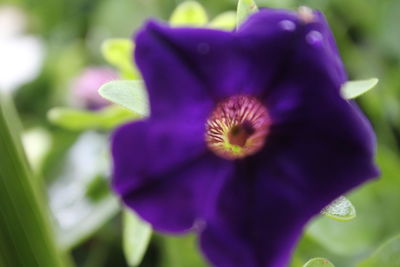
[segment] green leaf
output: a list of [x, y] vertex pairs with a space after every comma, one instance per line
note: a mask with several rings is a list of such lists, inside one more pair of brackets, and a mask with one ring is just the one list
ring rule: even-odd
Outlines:
[[400, 267], [400, 234], [385, 243], [379, 248], [367, 259], [358, 265], [358, 267]]
[[117, 81], [112, 81], [105, 84], [99, 89], [99, 94], [106, 99], [110, 101], [120, 105], [133, 111], [133, 112], [142, 116], [148, 116], [149, 114], [148, 96], [142, 81], [128, 81], [121, 80]]
[[341, 196], [326, 207], [321, 211], [322, 214], [326, 216], [335, 220], [342, 221], [348, 221], [354, 219], [356, 216], [356, 211], [354, 207], [350, 201], [345, 197]]
[[324, 258], [314, 258], [310, 260], [302, 267], [335, 267], [330, 261]]
[[345, 99], [353, 99], [365, 93], [370, 90], [377, 85], [377, 84], [379, 80], [376, 78], [370, 78], [372, 79], [363, 80], [349, 81], [344, 84], [341, 89], [342, 94]]
[[123, 247], [125, 256], [130, 267], [138, 266], [141, 262], [146, 251], [152, 234], [152, 230], [149, 224], [143, 221], [130, 211], [125, 210], [123, 214], [123, 221], [124, 225], [123, 232]]
[[138, 79], [139, 75], [133, 63], [133, 58], [134, 44], [132, 40], [128, 39], [109, 39], [104, 41], [101, 48], [102, 54], [105, 60], [110, 64], [118, 68], [120, 72], [121, 77], [125, 79]]
[[306, 233], [318, 246], [323, 248], [334, 254], [349, 257], [363, 253], [377, 238], [375, 232], [370, 232], [371, 228], [364, 222], [359, 219], [352, 220], [345, 223], [337, 223], [339, 222], [325, 216], [320, 216], [311, 222], [307, 229]]
[[56, 227], [59, 244], [65, 250], [69, 250], [87, 239], [109, 220], [119, 212], [120, 206], [118, 199], [109, 191], [109, 182], [106, 177], [110, 171], [110, 165], [108, 157], [108, 135], [92, 131], [87, 131], [82, 134], [69, 150], [55, 181], [49, 186], [49, 196]]
[[51, 109], [48, 113], [48, 119], [53, 123], [61, 127], [66, 129], [78, 131], [90, 129], [111, 129], [125, 122], [140, 118], [141, 116], [133, 113], [125, 108], [118, 106], [113, 105], [105, 108], [99, 111], [93, 111], [70, 108], [55, 108]]
[[189, 234], [182, 236], [161, 236], [162, 240], [161, 244], [163, 245], [162, 249], [163, 253], [161, 259], [161, 267], [186, 267], [190, 266], [201, 267], [205, 267], [209, 266], [204, 258], [201, 254], [198, 248], [198, 240], [194, 234]]
[[296, 5], [296, 0], [265, 0], [261, 2], [264, 7], [272, 8], [287, 9], [294, 9], [298, 8], [299, 5], [298, 0]]
[[302, 258], [295, 254], [294, 256], [293, 254], [292, 261], [289, 266], [290, 267], [303, 267], [303, 264], [304, 260], [303, 262]]
[[19, 137], [19, 120], [14, 111], [12, 103], [4, 96], [0, 93], [0, 201], [1, 205], [0, 212], [0, 266], [59, 267], [67, 265], [57, 247], [56, 242], [49, 219], [50, 217], [41, 188], [40, 180], [33, 176], [28, 166]]
[[258, 8], [254, 0], [239, 0], [238, 3], [237, 7], [237, 11], [236, 24], [238, 28], [247, 18], [249, 16], [254, 13], [258, 11]]
[[173, 26], [192, 26], [196, 27], [203, 26], [208, 22], [208, 18], [205, 10], [202, 5], [195, 1], [186, 1], [177, 6], [177, 7], [172, 14], [170, 20], [170, 24]]
[[236, 12], [232, 11], [229, 11], [222, 13], [217, 16], [209, 23], [209, 27], [216, 29], [226, 30], [229, 31], [234, 29], [236, 25]]

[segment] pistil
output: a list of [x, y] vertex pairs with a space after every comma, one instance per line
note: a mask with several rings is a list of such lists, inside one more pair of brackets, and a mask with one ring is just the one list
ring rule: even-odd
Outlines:
[[207, 121], [205, 138], [209, 149], [219, 156], [223, 158], [232, 160], [239, 159], [252, 155], [261, 150], [264, 145], [266, 138], [268, 134], [271, 121], [266, 107], [255, 97], [242, 95], [236, 95], [219, 102]]

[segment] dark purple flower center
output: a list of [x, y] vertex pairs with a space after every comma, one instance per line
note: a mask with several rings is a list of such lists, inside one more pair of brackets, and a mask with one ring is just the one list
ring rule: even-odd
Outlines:
[[243, 158], [256, 153], [264, 146], [266, 138], [268, 134], [271, 122], [267, 109], [259, 100], [251, 96], [237, 95], [228, 98], [218, 103], [209, 118], [206, 124], [206, 131], [205, 138], [209, 149], [222, 158], [233, 160]]

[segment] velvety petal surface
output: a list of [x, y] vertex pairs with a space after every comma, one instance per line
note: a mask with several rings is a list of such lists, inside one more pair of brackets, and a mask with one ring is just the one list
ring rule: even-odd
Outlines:
[[180, 53], [175, 46], [163, 33], [164, 26], [158, 25], [154, 22], [149, 22], [136, 36], [135, 60], [141, 72], [146, 85], [150, 101], [151, 117], [163, 117], [174, 116], [183, 112], [194, 105], [211, 105], [211, 100], [201, 81], [185, 58], [184, 54]]
[[144, 177], [157, 175], [179, 167], [186, 162], [197, 158], [206, 152], [206, 148], [204, 142], [204, 126], [200, 123], [193, 123], [180, 121], [166, 120], [161, 121], [149, 119], [148, 120], [130, 123], [123, 126], [116, 130], [112, 138], [112, 154], [114, 163], [113, 170], [114, 175], [113, 184], [116, 191], [124, 196], [128, 191], [145, 183], [151, 181]]
[[375, 141], [371, 127], [355, 105], [341, 97], [339, 90], [341, 83], [336, 70], [331, 64], [330, 50], [325, 46], [323, 39], [311, 40], [307, 37], [312, 28], [304, 27], [297, 33], [298, 37], [289, 52], [287, 65], [283, 68], [273, 87], [269, 87], [265, 92], [264, 100], [272, 118], [273, 123], [263, 151], [254, 156], [236, 162], [235, 176], [228, 179], [220, 194], [214, 213], [207, 220], [207, 226], [201, 235], [200, 242], [204, 252], [215, 266], [222, 267], [246, 266], [251, 267], [286, 267], [290, 260], [290, 255], [308, 220], [336, 198], [362, 183], [379, 175], [374, 163]]
[[[268, 179], [266, 172], [256, 173], [254, 169], [248, 168], [242, 163], [235, 171], [235, 176], [229, 178], [220, 193], [220, 197], [217, 202], [214, 217], [208, 221], [206, 228], [201, 234], [200, 239], [201, 248], [214, 266], [223, 267], [281, 267], [288, 266], [291, 252], [302, 231], [303, 227], [310, 215], [308, 208], [297, 201], [302, 197], [283, 181], [276, 179]], [[277, 175], [273, 170], [272, 174]]]
[[266, 48], [271, 40], [270, 35], [272, 33], [276, 35], [278, 33], [289, 35], [291, 39], [283, 44], [277, 43], [278, 47], [275, 47], [274, 51], [283, 51], [279, 54], [280, 64], [276, 64], [275, 67], [278, 71], [274, 73], [274, 78], [266, 87], [276, 86], [273, 84], [283, 76], [280, 75], [290, 61], [292, 56], [290, 49], [294, 47], [299, 38], [305, 38], [308, 42], [320, 45], [323, 51], [319, 56], [323, 56], [326, 67], [331, 68], [330, 72], [338, 84], [343, 84], [347, 79], [346, 73], [337, 48], [333, 35], [325, 18], [321, 12], [309, 10], [313, 20], [306, 22], [298, 12], [276, 9], [264, 9], [249, 18], [238, 30], [237, 35], [244, 39], [251, 40], [252, 51], [257, 51], [259, 57], [254, 57], [259, 60], [252, 62], [258, 65], [258, 69], [264, 69], [269, 56], [268, 54], [263, 54], [264, 48]]
[[181, 232], [192, 228], [197, 219], [201, 217], [208, 207], [207, 203], [216, 189], [219, 177], [224, 177], [231, 169], [232, 163], [223, 160], [210, 153], [205, 147], [204, 136], [205, 118], [195, 116], [200, 112], [196, 111], [186, 113], [169, 120], [150, 119], [138, 122], [129, 123], [119, 128], [114, 134], [112, 140], [113, 172], [113, 188], [119, 194], [126, 205], [134, 210], [157, 230], [169, 232]]
[[159, 231], [178, 233], [192, 229], [196, 231], [196, 227], [202, 227], [204, 214], [209, 213], [212, 208], [219, 191], [221, 181], [227, 176], [232, 174], [232, 165], [231, 163], [218, 158], [211, 154], [205, 154], [205, 155], [187, 162], [178, 168], [163, 173], [155, 177], [148, 176], [143, 178], [150, 180], [150, 181], [126, 193], [123, 197], [124, 203], [129, 207], [136, 211], [143, 219], [151, 223], [154, 228]]
[[[293, 249], [302, 232], [303, 227], [312, 216], [316, 215], [327, 205], [336, 198], [369, 179], [377, 176], [378, 172], [373, 163], [373, 139], [362, 131], [370, 131], [357, 110], [347, 103], [341, 107], [350, 114], [346, 114], [350, 119], [339, 116], [326, 117], [327, 121], [312, 125], [305, 121], [281, 130], [280, 136], [271, 136], [266, 149], [253, 158], [237, 163], [234, 177], [229, 180], [220, 193], [215, 212], [207, 220], [208, 224], [201, 236], [201, 247], [210, 260], [218, 267], [246, 266], [253, 267], [278, 267], [287, 266]], [[323, 116], [328, 115], [323, 111]]]
[[136, 39], [137, 46], [135, 55], [136, 61], [142, 73], [148, 89], [153, 113], [164, 115], [172, 110], [179, 110], [183, 107], [204, 101], [211, 97], [214, 102], [234, 94], [246, 94], [257, 95], [261, 94], [279, 73], [281, 68], [285, 63], [287, 52], [296, 36], [294, 32], [283, 30], [279, 22], [286, 19], [295, 19], [294, 12], [281, 12], [264, 24], [262, 36], [249, 38], [248, 34], [207, 29], [181, 28], [173, 28], [150, 21], [139, 34]]
[[[301, 124], [288, 126], [288, 129], [281, 129], [280, 136], [271, 136], [266, 150], [252, 158], [236, 164], [235, 176], [223, 187], [215, 212], [208, 220], [207, 227], [201, 235], [201, 245], [204, 252], [217, 267], [243, 266], [256, 267], [276, 267], [287, 266], [293, 249], [302, 232], [303, 227], [312, 216], [316, 215], [333, 200], [363, 182], [378, 175], [372, 159], [373, 143], [372, 139], [361, 132], [368, 129], [362, 119], [348, 120], [344, 123], [334, 123], [341, 120], [340, 116], [333, 116], [325, 123], [315, 124], [310, 127]], [[355, 109], [349, 113], [349, 117], [360, 116]], [[351, 104], [348, 104], [347, 110], [352, 109]], [[242, 264], [235, 265], [235, 261]]]

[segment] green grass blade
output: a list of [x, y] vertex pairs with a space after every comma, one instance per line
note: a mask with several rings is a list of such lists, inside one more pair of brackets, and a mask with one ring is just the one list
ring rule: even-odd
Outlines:
[[37, 180], [34, 180], [27, 165], [26, 159], [19, 141], [18, 129], [16, 129], [15, 124], [19, 120], [13, 115], [12, 108], [8, 108], [6, 100], [4, 96], [0, 96], [0, 201], [1, 205], [0, 210], [0, 266], [56, 267], [65, 266], [61, 256], [56, 246], [54, 238], [51, 231], [48, 214], [39, 193], [37, 185]]

